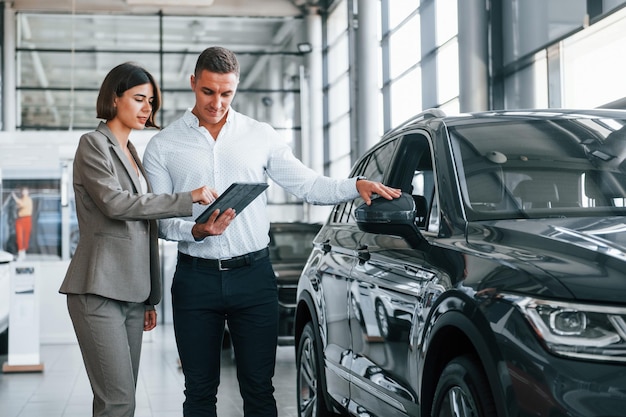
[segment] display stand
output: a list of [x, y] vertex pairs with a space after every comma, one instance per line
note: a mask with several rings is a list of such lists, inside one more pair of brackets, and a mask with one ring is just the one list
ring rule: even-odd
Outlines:
[[40, 362], [39, 323], [39, 304], [36, 291], [36, 278], [39, 267], [39, 262], [18, 261], [10, 264], [11, 273], [10, 277], [11, 281], [8, 345], [8, 361], [4, 363], [2, 369], [4, 373], [19, 372], [42, 372], [45, 366]]

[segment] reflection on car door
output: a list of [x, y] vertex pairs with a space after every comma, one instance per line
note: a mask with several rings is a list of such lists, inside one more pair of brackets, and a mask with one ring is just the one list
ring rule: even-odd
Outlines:
[[345, 361], [345, 352], [349, 350], [350, 340], [348, 317], [348, 308], [346, 304], [349, 273], [356, 261], [356, 249], [355, 232], [358, 230], [354, 224], [350, 225], [337, 226], [336, 232], [327, 238], [322, 237], [315, 243], [315, 250], [320, 252], [319, 265], [317, 269], [317, 276], [312, 279], [318, 280], [318, 288], [322, 288], [321, 299], [316, 301], [322, 304], [320, 311], [328, 312], [325, 316], [319, 318], [322, 336], [326, 338], [324, 357], [326, 362], [326, 377], [329, 390], [337, 402], [344, 402], [349, 396], [349, 366]]
[[[427, 260], [429, 246], [420, 237], [411, 242], [396, 236], [362, 232], [358, 245], [359, 262], [355, 265], [350, 276], [350, 301], [352, 349], [351, 394], [350, 409], [373, 415], [391, 417], [419, 414], [417, 390], [414, 382], [417, 376], [415, 347], [418, 335], [424, 322], [424, 293], [437, 277], [433, 268], [429, 268]], [[417, 216], [416, 227], [425, 228], [435, 188], [431, 152], [427, 137], [419, 133], [410, 133], [399, 138], [391, 163], [386, 165], [385, 179], [388, 184], [414, 196], [415, 203], [418, 195], [423, 203], [416, 209]]]
[[[416, 376], [411, 346], [422, 321], [422, 290], [434, 276], [431, 271], [422, 267], [423, 257], [419, 251], [410, 247], [404, 239], [386, 235], [364, 234], [360, 242], [360, 262], [353, 268], [351, 276], [351, 288], [356, 290], [355, 301], [350, 303], [353, 366], [351, 384], [351, 400], [354, 407], [361, 408], [374, 415], [395, 416], [418, 415], [416, 393], [410, 382]], [[360, 312], [353, 309], [359, 308]]]

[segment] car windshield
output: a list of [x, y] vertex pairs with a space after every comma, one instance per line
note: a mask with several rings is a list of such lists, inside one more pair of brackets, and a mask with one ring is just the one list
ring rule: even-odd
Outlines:
[[482, 122], [449, 128], [451, 142], [467, 217], [469, 221], [494, 219], [626, 215], [626, 120], [579, 118], [573, 117], [544, 120], [527, 120], [520, 117], [496, 122]]

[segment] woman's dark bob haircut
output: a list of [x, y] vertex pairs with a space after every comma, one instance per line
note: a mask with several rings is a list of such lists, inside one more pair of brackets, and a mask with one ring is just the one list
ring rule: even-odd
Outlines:
[[161, 104], [161, 98], [160, 91], [152, 75], [142, 67], [135, 63], [130, 62], [126, 62], [115, 67], [107, 74], [101, 85], [97, 100], [97, 118], [109, 121], [116, 117], [117, 110], [114, 104], [114, 99], [123, 95], [125, 91], [137, 86], [148, 83], [152, 84], [154, 95], [152, 103], [152, 111], [147, 120], [145, 126], [159, 128], [154, 121], [155, 115], [159, 109]]

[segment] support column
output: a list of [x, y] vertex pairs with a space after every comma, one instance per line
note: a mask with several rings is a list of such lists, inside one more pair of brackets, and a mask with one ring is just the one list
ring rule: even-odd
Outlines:
[[[302, 118], [302, 161], [311, 168], [320, 174], [324, 174], [323, 90], [322, 26], [321, 16], [317, 7], [311, 6], [306, 17], [307, 41], [311, 44], [312, 50], [306, 56], [306, 68], [301, 79], [301, 90], [305, 91], [301, 110]], [[321, 222], [326, 220], [330, 209], [325, 206], [316, 206], [305, 204], [304, 221]], [[307, 79], [309, 85], [304, 85]]]
[[458, 0], [459, 83], [459, 96], [460, 112], [467, 112], [488, 110], [489, 102], [489, 69], [487, 12], [485, 0]]
[[358, 0], [358, 5], [356, 18], [358, 22], [358, 26], [355, 31], [356, 37], [356, 77], [356, 111], [355, 115], [357, 119], [356, 149], [352, 150], [353, 163], [380, 139], [378, 105], [380, 98], [378, 82], [378, 66], [377, 55], [379, 51], [379, 41], [377, 37], [377, 19], [376, 2], [369, 0]]

